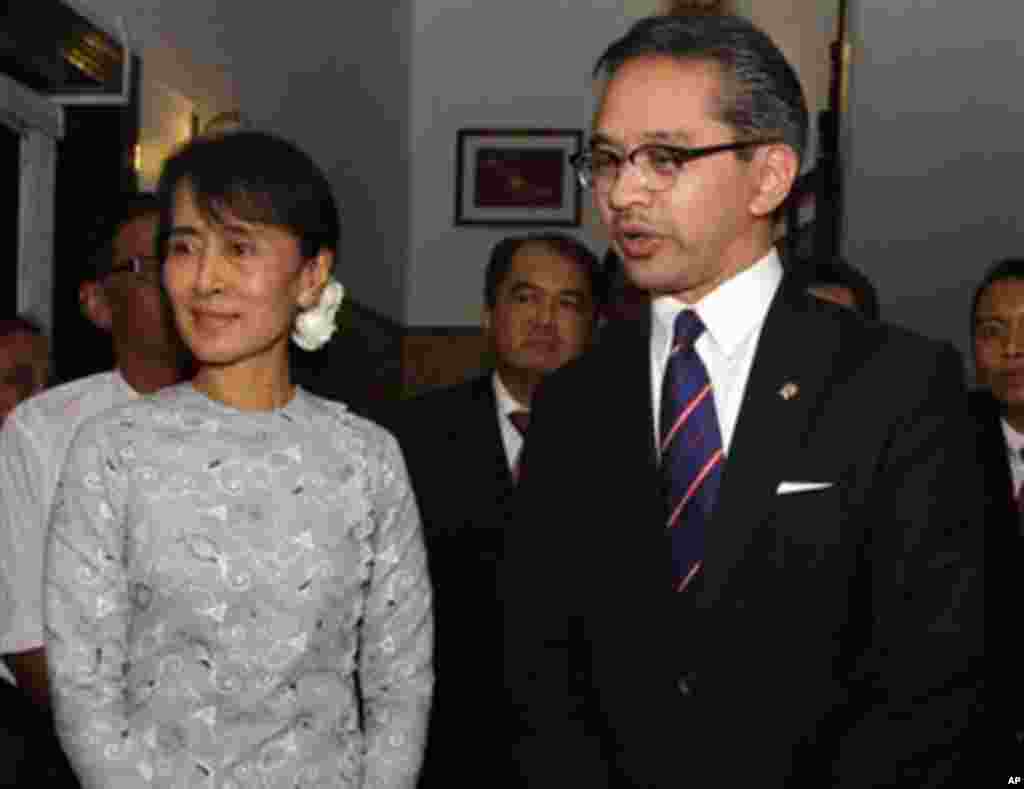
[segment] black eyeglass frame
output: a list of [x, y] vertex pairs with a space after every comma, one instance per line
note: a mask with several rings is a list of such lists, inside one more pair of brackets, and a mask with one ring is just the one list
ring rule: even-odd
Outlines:
[[[678, 168], [689, 162], [722, 152], [744, 150], [752, 147], [782, 143], [782, 138], [763, 138], [737, 141], [709, 146], [692, 148], [656, 143], [640, 145], [620, 159], [613, 183], [621, 176], [622, 166], [626, 163], [636, 167], [635, 157], [642, 152], [657, 150], [667, 152], [674, 160]], [[578, 181], [583, 188], [593, 189], [592, 171], [588, 166], [595, 154], [592, 148], [586, 151], [570, 156], [569, 161], [576, 172]], [[671, 185], [660, 189], [647, 188], [651, 191], [666, 191]]]
[[142, 255], [140, 256], [133, 256], [125, 259], [116, 264], [111, 266], [104, 271], [101, 278], [105, 278], [111, 274], [120, 273], [130, 273], [148, 278], [154, 274], [159, 275], [159, 265], [156, 272], [146, 270], [145, 267], [147, 263], [155, 262], [160, 264], [160, 258], [155, 255]]

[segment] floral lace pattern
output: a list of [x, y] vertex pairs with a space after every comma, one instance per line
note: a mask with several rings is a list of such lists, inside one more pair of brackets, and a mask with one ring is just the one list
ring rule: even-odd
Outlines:
[[303, 787], [413, 788], [419, 769], [432, 690], [430, 589], [418, 517], [397, 443], [381, 429], [301, 390], [285, 408], [267, 413], [240, 412], [211, 401], [186, 384], [114, 409], [85, 424], [71, 446], [53, 509], [47, 555], [46, 634], [58, 729], [84, 787], [205, 787], [227, 789]]

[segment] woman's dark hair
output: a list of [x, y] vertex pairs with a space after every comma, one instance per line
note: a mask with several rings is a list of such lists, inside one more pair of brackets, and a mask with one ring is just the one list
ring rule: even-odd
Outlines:
[[213, 222], [222, 223], [226, 211], [242, 220], [282, 228], [298, 238], [302, 257], [311, 258], [323, 250], [336, 251], [340, 233], [337, 207], [327, 179], [311, 158], [288, 141], [264, 132], [239, 131], [229, 134], [195, 139], [171, 157], [164, 165], [157, 191], [160, 207], [159, 243], [162, 258], [166, 253], [166, 242], [172, 226], [175, 191], [185, 183], [191, 191], [198, 210]]

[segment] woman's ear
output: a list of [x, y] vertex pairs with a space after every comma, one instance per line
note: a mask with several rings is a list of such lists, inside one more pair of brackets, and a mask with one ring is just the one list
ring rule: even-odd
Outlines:
[[301, 280], [298, 301], [299, 308], [303, 310], [310, 309], [318, 304], [321, 294], [329, 279], [334, 263], [334, 252], [323, 248], [315, 257], [305, 262], [300, 273]]
[[82, 283], [79, 288], [79, 302], [82, 314], [96, 326], [105, 331], [110, 331], [112, 324], [112, 311], [103, 286], [97, 281], [91, 280]]

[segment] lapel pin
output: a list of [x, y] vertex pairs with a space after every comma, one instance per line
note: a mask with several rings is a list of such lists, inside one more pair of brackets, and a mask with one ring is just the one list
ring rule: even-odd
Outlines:
[[797, 384], [792, 382], [788, 382], [780, 388], [778, 394], [783, 400], [788, 401], [796, 397], [799, 392], [799, 388]]

